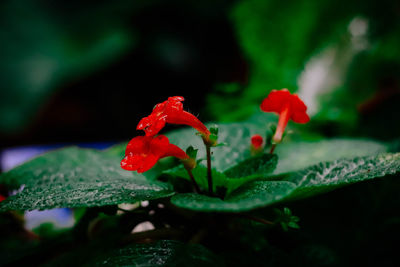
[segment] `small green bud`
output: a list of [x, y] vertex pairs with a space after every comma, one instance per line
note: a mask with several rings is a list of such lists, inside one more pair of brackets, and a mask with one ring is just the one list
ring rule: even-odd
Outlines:
[[198, 151], [198, 149], [196, 149], [192, 146], [190, 146], [186, 149], [186, 153], [190, 158], [195, 159], [196, 159]]
[[218, 136], [219, 129], [217, 125], [210, 127], [210, 131], [211, 135], [214, 135]]

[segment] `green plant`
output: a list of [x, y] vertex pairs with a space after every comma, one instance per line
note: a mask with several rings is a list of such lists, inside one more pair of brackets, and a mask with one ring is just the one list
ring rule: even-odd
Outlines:
[[[12, 211], [42, 210], [63, 207], [74, 208], [83, 213], [72, 230], [56, 234], [50, 238], [28, 243], [4, 255], [3, 263], [17, 264], [27, 257], [52, 265], [69, 265], [73, 263], [81, 265], [166, 265], [181, 266], [191, 264], [198, 266], [209, 265], [261, 264], [282, 265], [290, 264], [284, 255], [293, 255], [293, 261], [313, 262], [317, 259], [327, 261], [334, 257], [333, 265], [345, 257], [332, 256], [331, 250], [315, 242], [308, 248], [309, 241], [297, 233], [307, 233], [313, 223], [299, 205], [312, 202], [319, 196], [333, 196], [328, 192], [355, 184], [364, 184], [369, 180], [392, 180], [400, 171], [400, 153], [392, 153], [390, 144], [377, 142], [372, 140], [340, 139], [305, 141], [291, 141], [289, 137], [275, 149], [275, 154], [259, 152], [252, 155], [251, 137], [266, 131], [277, 118], [266, 115], [261, 119], [239, 123], [220, 124], [218, 130], [201, 124], [195, 119], [195, 129], [200, 131], [200, 139], [192, 129], [176, 130], [157, 140], [157, 147], [142, 151], [138, 154], [154, 153], [160, 162], [147, 172], [141, 173], [125, 171], [120, 166], [121, 159], [131, 170], [138, 169], [134, 164], [138, 158], [129, 149], [138, 146], [124, 143], [102, 151], [72, 147], [57, 150], [44, 154], [1, 175], [0, 182], [10, 189], [24, 188], [0, 202], [0, 210], [3, 217], [15, 218], [18, 214]], [[144, 222], [149, 222], [155, 227], [151, 230], [131, 233], [132, 229]], [[287, 248], [289, 242], [298, 242], [307, 253]], [[159, 160], [167, 155], [177, 156], [184, 162], [183, 166], [172, 160]], [[162, 127], [140, 139], [153, 140]], [[150, 118], [152, 122], [177, 114], [163, 111], [165, 116]], [[274, 243], [274, 233], [287, 242], [283, 245]], [[125, 203], [136, 204], [132, 209], [127, 210], [118, 205]], [[173, 145], [173, 154], [162, 148]], [[171, 120], [167, 118], [169, 123], [183, 123], [177, 119]], [[43, 255], [55, 251], [56, 257]], [[307, 257], [314, 249], [318, 255]], [[299, 241], [290, 240], [292, 233]], [[142, 201], [149, 201], [149, 205], [142, 205]], [[195, 149], [206, 145], [206, 150]], [[191, 125], [192, 117], [185, 124]], [[19, 225], [13, 218], [10, 222]], [[178, 147], [188, 148], [185, 152]], [[238, 259], [239, 253], [245, 259]], [[42, 227], [41, 234], [47, 230]], [[143, 130], [148, 131], [150, 124]], [[186, 159], [192, 159], [188, 165]], [[304, 215], [297, 215], [297, 210]]]

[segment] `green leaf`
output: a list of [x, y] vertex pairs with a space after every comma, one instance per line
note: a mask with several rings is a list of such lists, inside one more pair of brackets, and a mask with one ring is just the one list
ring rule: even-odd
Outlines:
[[[212, 154], [212, 167], [219, 171], [223, 171], [231, 167], [244, 160], [250, 156], [250, 135], [256, 133], [258, 128], [254, 124], [240, 123], [235, 123], [231, 124], [223, 124], [219, 125], [218, 143], [227, 143], [227, 146], [213, 147], [211, 148]], [[196, 135], [196, 131], [192, 129], [184, 129], [171, 132], [167, 134], [170, 142], [184, 149], [191, 145], [199, 149], [198, 154], [198, 158], [206, 158], [204, 145], [202, 139]]]
[[284, 207], [283, 211], [284, 209], [284, 214], [286, 215], [290, 215], [288, 216], [292, 215], [292, 212], [291, 211], [288, 207]]
[[[207, 168], [201, 165], [199, 165], [191, 171], [199, 187], [205, 191], [209, 190], [208, 189]], [[174, 178], [182, 178], [191, 181], [190, 177], [184, 167], [180, 165], [174, 168], [168, 169], [161, 174], [170, 176]], [[212, 172], [214, 192], [216, 191], [216, 188], [220, 186], [227, 187], [227, 178], [224, 174], [217, 171], [213, 168]]]
[[[290, 141], [289, 138], [275, 148], [275, 152], [279, 159], [278, 164], [273, 174], [281, 174], [300, 170], [323, 161], [331, 161], [343, 158], [350, 158], [374, 155], [388, 151], [387, 145], [383, 143], [366, 139], [336, 139], [312, 141]], [[219, 124], [219, 142], [229, 144], [226, 146], [212, 148], [213, 155], [212, 160], [212, 167], [219, 171], [225, 171], [242, 161], [250, 157], [250, 140], [252, 135], [264, 133], [268, 125], [264, 120], [260, 120], [259, 123], [241, 123]], [[187, 148], [190, 144], [199, 149], [198, 158], [205, 158], [204, 145], [199, 137], [195, 135], [195, 130], [191, 129], [185, 129], [174, 131], [167, 134], [171, 143], [175, 144], [182, 148]]]
[[292, 222], [296, 223], [300, 221], [300, 218], [297, 216], [291, 216], [290, 219]]
[[[246, 183], [258, 179], [265, 178], [267, 174], [271, 172], [276, 165], [277, 159], [276, 155], [265, 154], [259, 157], [250, 158], [240, 163], [231, 169], [229, 169], [227, 173], [221, 173], [214, 169], [212, 170], [213, 184], [213, 191], [217, 192], [219, 187], [223, 187], [226, 188], [226, 194], [229, 194], [236, 189]], [[208, 189], [207, 169], [204, 165], [199, 165], [191, 171], [198, 185], [203, 191], [207, 191]], [[189, 181], [191, 180], [186, 170], [181, 166], [172, 168], [162, 172], [162, 175], [168, 175], [174, 178], [182, 178]], [[232, 178], [227, 175], [236, 175]]]
[[275, 223], [279, 223], [284, 231], [288, 231], [288, 227], [293, 228], [299, 229], [301, 227], [296, 223], [300, 221], [300, 218], [292, 215], [292, 211], [287, 207], [284, 207], [282, 211], [276, 208], [274, 210], [276, 214], [276, 218], [274, 221]]
[[[212, 155], [212, 167], [221, 172], [233, 166], [249, 157], [250, 157], [250, 143], [251, 135], [262, 132], [262, 125], [260, 126], [256, 124], [248, 123], [234, 123], [230, 124], [223, 124], [219, 125], [218, 143], [227, 143], [227, 146], [211, 147]], [[198, 151], [197, 158], [206, 158], [205, 147], [201, 137], [196, 135], [197, 131], [189, 128], [168, 132], [166, 135], [169, 138], [170, 142], [178, 146], [184, 150], [190, 146], [195, 147]], [[126, 146], [126, 143], [121, 143], [106, 150], [106, 153], [123, 157]], [[215, 124], [210, 124], [207, 126], [214, 125]]]
[[224, 172], [225, 175], [232, 178], [236, 178], [249, 176], [253, 176], [255, 175], [259, 177], [265, 177], [265, 175], [271, 173], [275, 168], [277, 164], [278, 160], [277, 155], [266, 154], [262, 154], [262, 155], [249, 158], [243, 161], [232, 167]]
[[400, 153], [390, 154], [392, 153], [384, 153], [377, 156], [362, 157], [358, 157], [350, 160], [342, 159], [330, 162], [323, 162], [298, 172], [289, 175], [285, 180], [295, 183], [297, 186], [296, 190], [286, 199], [295, 199], [308, 197], [335, 189], [335, 188], [375, 178], [382, 177], [400, 172]]
[[301, 227], [295, 222], [292, 221], [288, 223], [287, 226], [295, 229], [299, 229]]
[[[400, 153], [395, 154], [386, 153], [375, 156], [363, 157], [358, 157], [350, 160], [342, 159], [331, 162], [326, 162], [315, 165], [299, 172], [292, 173], [286, 177], [285, 181], [253, 181], [244, 184], [227, 196], [224, 200], [197, 194], [179, 194], [172, 197], [171, 202], [179, 207], [199, 211], [212, 212], [237, 212], [246, 211], [266, 206], [280, 202], [291, 201], [295, 199], [309, 197], [332, 190], [338, 187], [348, 185], [366, 180], [393, 174], [400, 172]], [[289, 211], [285, 208], [284, 212], [289, 215]]]
[[[289, 137], [275, 148], [275, 152], [279, 158], [278, 164], [273, 174], [281, 174], [300, 170], [323, 161], [331, 161], [343, 158], [350, 158], [372, 155], [388, 151], [387, 145], [383, 143], [366, 139], [336, 139], [312, 141], [291, 141]], [[225, 171], [250, 157], [250, 150], [251, 136], [255, 134], [263, 134], [268, 127], [268, 122], [273, 114], [265, 114], [265, 116], [256, 116], [251, 123], [247, 122], [239, 123], [219, 124], [219, 142], [228, 144], [225, 146], [212, 148], [212, 167], [221, 172]], [[205, 151], [202, 139], [196, 135], [196, 131], [190, 128], [178, 130], [166, 134], [172, 143], [184, 149], [191, 145], [199, 150], [196, 158], [206, 158]], [[115, 146], [105, 151], [114, 155], [123, 156], [127, 143], [123, 143]]]
[[283, 230], [283, 231], [287, 232], [289, 229], [288, 228], [288, 224], [286, 222], [282, 222], [280, 223]]
[[329, 140], [323, 140], [311, 142], [292, 142], [282, 143], [277, 146], [275, 151], [279, 158], [278, 164], [273, 174], [278, 174], [291, 172], [303, 169], [309, 166], [326, 161], [332, 161], [343, 158], [352, 159], [350, 158], [372, 155], [387, 151], [386, 145], [381, 143], [369, 140], [345, 139], [333, 139]]
[[0, 176], [0, 182], [13, 187], [24, 185], [22, 192], [8, 198], [0, 204], [0, 211], [11, 210], [19, 210], [48, 209], [60, 207], [85, 207], [111, 205], [122, 203], [128, 203], [165, 197], [173, 195], [170, 185], [156, 181], [150, 181], [143, 176], [133, 172], [126, 171], [120, 168], [120, 157], [108, 154], [97, 150], [70, 147], [47, 153], [19, 166]]
[[118, 157], [123, 158], [125, 155], [125, 150], [127, 146], [128, 142], [123, 142], [112, 146], [108, 148], [103, 150], [106, 153], [111, 155], [120, 156]]
[[242, 212], [270, 205], [278, 202], [288, 196], [296, 187], [294, 183], [283, 181], [253, 181], [243, 185], [229, 195], [223, 200], [213, 197], [193, 193], [179, 194], [172, 197], [171, 202], [178, 207], [205, 212]]
[[162, 240], [155, 243], [149, 244], [136, 244], [115, 250], [99, 257], [91, 262], [87, 263], [88, 266], [223, 266], [222, 260], [202, 246], [197, 244], [185, 244], [177, 241], [167, 240]]
[[186, 153], [190, 158], [195, 159], [197, 158], [197, 155], [198, 149], [196, 149], [191, 146], [190, 146], [186, 149]]

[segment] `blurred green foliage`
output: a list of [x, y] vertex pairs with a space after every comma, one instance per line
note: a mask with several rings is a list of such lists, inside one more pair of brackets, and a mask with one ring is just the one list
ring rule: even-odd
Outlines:
[[[70, 82], [83, 75], [97, 71], [116, 58], [133, 45], [136, 37], [126, 31], [123, 25], [122, 14], [133, 7], [120, 1], [120, 5], [105, 2], [92, 6], [79, 5], [60, 3], [65, 9], [59, 8], [47, 1], [5, 1], [1, 3], [0, 14], [1, 19], [0, 28], [0, 40], [1, 44], [0, 55], [0, 133], [14, 133], [20, 131], [29, 123], [51, 94], [63, 84]], [[90, 12], [78, 12], [90, 8]]]
[[[250, 71], [247, 84], [218, 84], [213, 94], [208, 97], [208, 113], [218, 121], [233, 121], [243, 119], [252, 115], [263, 98], [273, 89], [288, 88], [299, 93], [313, 111], [313, 123], [326, 134], [366, 135], [382, 138], [392, 138], [400, 134], [399, 126], [385, 125], [391, 129], [385, 133], [379, 132], [375, 124], [382, 126], [384, 120], [377, 119], [363, 127], [363, 123], [376, 113], [393, 118], [399, 115], [395, 103], [381, 112], [382, 105], [371, 106], [369, 111], [367, 103], [378, 99], [380, 105], [394, 95], [399, 101], [400, 68], [400, 34], [399, 3], [395, 1], [361, 1], [357, 0], [343, 1], [297, 1], [251, 0], [238, 2], [231, 11], [231, 18], [237, 33], [237, 37], [248, 61]], [[311, 74], [311, 79], [322, 80], [314, 91], [301, 80], [312, 61], [317, 61], [323, 65]], [[334, 53], [328, 58], [333, 62], [323, 63], [329, 53]], [[321, 68], [326, 73], [324, 77], [321, 73]]]
[[[386, 125], [382, 118], [395, 119], [400, 115], [396, 105], [399, 101], [400, 53], [400, 33], [399, 2], [390, 0], [365, 2], [360, 0], [320, 1], [311, 0], [303, 1], [252, 0], [246, 1], [174, 1], [168, 6], [157, 0], [147, 1], [129, 1], [74, 3], [61, 1], [56, 6], [50, 1], [2, 1], [0, 8], [0, 40], [2, 48], [0, 54], [0, 134], [13, 134], [21, 132], [43, 108], [56, 91], [81, 78], [100, 71], [135, 49], [138, 40], [143, 37], [135, 29], [132, 19], [141, 16], [154, 7], [169, 13], [172, 7], [201, 14], [197, 20], [205, 20], [223, 12], [229, 19], [249, 70], [234, 74], [228, 82], [216, 79], [211, 93], [203, 95], [207, 100], [203, 116], [216, 121], [235, 121], [248, 118], [259, 110], [259, 102], [273, 89], [289, 88], [292, 92], [296, 91], [304, 98], [313, 118], [313, 126], [310, 130], [330, 136], [345, 135], [361, 135], [387, 139], [400, 135], [400, 125]], [[158, 32], [149, 45], [155, 48], [152, 58], [166, 57], [172, 62], [179, 61], [179, 54], [168, 48], [161, 49], [157, 40], [164, 32], [153, 25], [146, 30]], [[189, 49], [200, 33], [194, 28], [192, 35], [186, 37], [188, 46], [173, 49]], [[152, 23], [141, 18], [140, 23]], [[209, 57], [219, 57], [211, 51]], [[380, 131], [384, 126], [388, 131]], [[209, 60], [207, 64], [215, 64]]]

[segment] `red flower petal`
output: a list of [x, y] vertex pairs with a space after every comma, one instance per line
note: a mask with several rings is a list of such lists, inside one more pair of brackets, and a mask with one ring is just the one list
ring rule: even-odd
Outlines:
[[175, 97], [170, 97], [165, 101], [155, 106], [151, 114], [140, 121], [137, 127], [137, 130], [144, 130], [147, 136], [154, 136], [164, 127], [166, 123], [177, 124], [182, 124], [192, 126], [200, 132], [206, 135], [210, 134], [208, 130], [205, 125], [199, 121], [195, 116], [183, 110], [183, 104], [180, 102], [184, 101], [184, 98], [180, 96], [173, 96]]
[[139, 136], [132, 139], [128, 144], [125, 153], [125, 157], [121, 161], [121, 167], [126, 170], [132, 171], [136, 171], [139, 173], [145, 172], [154, 166], [160, 158], [170, 156], [174, 156], [183, 159], [188, 158], [187, 154], [183, 150], [176, 146], [169, 143], [168, 137], [161, 135], [155, 137], [153, 136]]
[[308, 115], [304, 112], [295, 112], [295, 114], [294, 112], [290, 118], [294, 121], [294, 122], [302, 124], [309, 122], [310, 119]]
[[148, 155], [142, 162], [142, 164], [138, 167], [137, 171], [138, 173], [142, 173], [147, 171], [153, 167], [157, 162], [159, 159], [159, 157], [157, 157], [154, 155]]
[[132, 171], [136, 171], [140, 173], [144, 172], [152, 168], [157, 162], [159, 158], [153, 155], [127, 155], [121, 162], [121, 167], [126, 170]]
[[180, 159], [188, 159], [189, 157], [184, 151], [177, 146], [173, 144], [170, 144], [169, 143], [167, 152], [161, 157], [164, 157], [173, 156]]
[[290, 93], [287, 89], [283, 89], [281, 90], [272, 90], [268, 96], [269, 97], [265, 98], [261, 104], [261, 109], [265, 112], [275, 112], [279, 114], [281, 113], [283, 108], [286, 103], [290, 98], [291, 94]]
[[133, 151], [145, 151], [147, 150], [146, 145], [146, 141], [144, 140], [148, 137], [143, 136], [139, 136], [134, 138], [127, 144], [126, 153], [130, 153]]
[[194, 128], [201, 133], [207, 136], [211, 134], [210, 133], [207, 127], [196, 117], [192, 114], [188, 112], [184, 111], [183, 111], [178, 114], [169, 115], [167, 118], [167, 122], [173, 124], [181, 124], [190, 126]]
[[166, 122], [166, 117], [164, 114], [163, 116], [151, 114], [148, 117], [142, 118], [137, 127], [137, 130], [144, 130], [147, 136], [153, 136], [155, 135], [165, 126]]
[[296, 94], [291, 94], [286, 88], [281, 90], [272, 90], [268, 96], [268, 97], [263, 100], [260, 107], [265, 112], [275, 112], [281, 114], [285, 109], [289, 108], [289, 118], [295, 122], [300, 123], [305, 123], [309, 121], [309, 117], [306, 113], [307, 107], [304, 103]]
[[150, 148], [149, 153], [152, 154], [157, 155], [160, 157], [167, 153], [169, 146], [169, 141], [167, 137], [163, 135], [160, 135], [153, 138], [150, 143]]
[[165, 108], [164, 112], [170, 115], [172, 115], [175, 113], [179, 113], [183, 111], [183, 106], [182, 101], [184, 101], [184, 98], [179, 96], [174, 96], [176, 97], [169, 97], [168, 100], [164, 102], [165, 104]]

